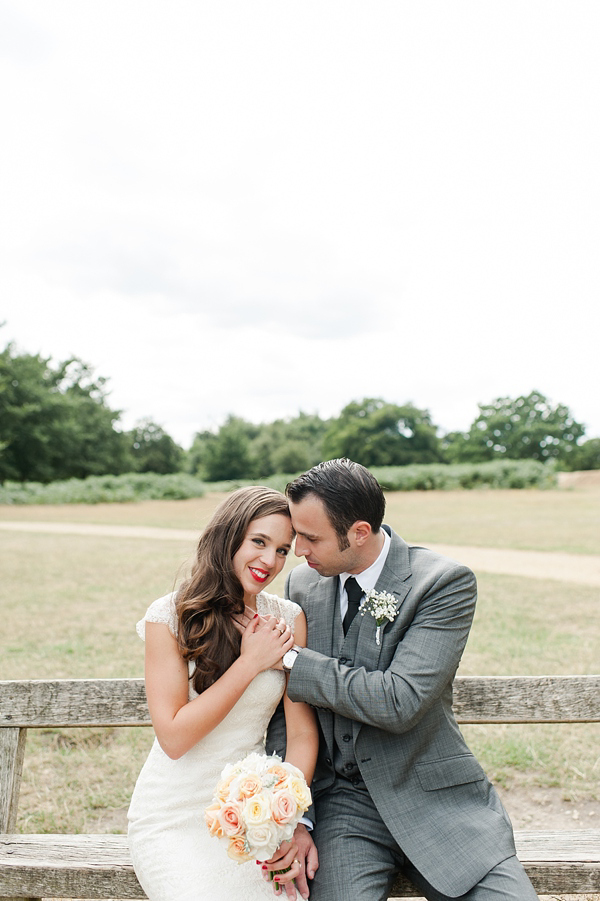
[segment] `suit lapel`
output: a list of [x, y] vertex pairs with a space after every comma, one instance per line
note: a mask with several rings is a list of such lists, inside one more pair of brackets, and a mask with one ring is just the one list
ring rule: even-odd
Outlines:
[[309, 634], [308, 644], [310, 648], [327, 656], [333, 656], [334, 617], [336, 605], [336, 597], [338, 581], [337, 577], [331, 578], [320, 578], [308, 594], [307, 599], [310, 603], [310, 618], [308, 622]]
[[[394, 595], [396, 599], [396, 613], [397, 613], [410, 589], [410, 579], [411, 573], [408, 546], [399, 536], [391, 531], [391, 544], [385, 564], [375, 587], [376, 592], [386, 592]], [[359, 610], [360, 624], [357, 646], [356, 661], [366, 665], [370, 669], [377, 669], [382, 646], [385, 639], [386, 628], [392, 624], [386, 619], [380, 629], [380, 645], [377, 645], [376, 637], [377, 627], [375, 619], [368, 611], [363, 616]]]

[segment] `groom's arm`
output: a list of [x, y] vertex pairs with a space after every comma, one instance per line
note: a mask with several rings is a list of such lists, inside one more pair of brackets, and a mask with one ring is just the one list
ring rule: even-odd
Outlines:
[[[291, 671], [288, 686], [288, 695], [293, 700], [302, 700], [314, 706], [332, 710], [349, 718], [393, 733], [402, 734], [414, 727], [453, 679], [466, 643], [474, 614], [476, 595], [476, 582], [473, 573], [464, 566], [445, 562], [438, 564], [439, 570], [431, 578], [416, 608], [412, 622], [398, 638], [398, 644], [391, 663], [385, 671], [368, 671], [364, 667], [343, 665], [339, 660], [305, 649], [300, 652]], [[383, 641], [393, 639], [393, 623], [384, 632]]]

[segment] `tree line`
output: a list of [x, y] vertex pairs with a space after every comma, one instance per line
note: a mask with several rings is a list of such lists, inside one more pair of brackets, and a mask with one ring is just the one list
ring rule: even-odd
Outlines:
[[90, 366], [76, 357], [57, 363], [40, 355], [19, 353], [12, 342], [0, 353], [0, 480], [49, 482], [63, 479], [130, 472], [191, 473], [209, 481], [262, 478], [277, 473], [297, 473], [325, 459], [346, 456], [369, 467], [432, 463], [484, 462], [500, 459], [554, 461], [560, 469], [600, 469], [600, 438], [584, 439], [585, 427], [575, 420], [566, 404], [554, 404], [537, 390], [515, 398], [501, 397], [479, 407], [479, 412], [468, 431], [442, 434], [427, 411], [408, 402], [399, 406], [377, 397], [352, 400], [337, 417], [326, 419], [302, 412], [293, 417], [259, 425], [230, 414], [217, 431], [198, 431], [188, 452], [184, 450], [156, 423], [147, 418], [128, 431], [119, 428], [120, 412], [108, 406], [107, 379], [96, 376]]

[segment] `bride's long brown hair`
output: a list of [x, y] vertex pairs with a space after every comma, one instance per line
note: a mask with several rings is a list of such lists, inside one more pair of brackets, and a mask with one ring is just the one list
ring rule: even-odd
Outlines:
[[199, 539], [191, 576], [178, 589], [175, 603], [178, 623], [178, 642], [183, 658], [196, 664], [191, 678], [195, 691], [200, 693], [216, 681], [239, 655], [241, 636], [231, 617], [244, 612], [243, 588], [233, 569], [233, 559], [242, 544], [251, 521], [273, 514], [290, 515], [287, 499], [282, 493], [266, 487], [252, 486], [233, 491], [219, 506]]

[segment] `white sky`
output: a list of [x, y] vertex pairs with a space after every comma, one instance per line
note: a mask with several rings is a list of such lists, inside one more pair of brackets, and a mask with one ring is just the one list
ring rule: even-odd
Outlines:
[[370, 395], [427, 408], [441, 431], [469, 428], [480, 403], [537, 389], [556, 402], [566, 403], [591, 437], [600, 435], [598, 391], [600, 194], [600, 4], [595, 0], [472, 0], [392, 0], [5, 0], [0, 3], [0, 321], [0, 346], [13, 339], [20, 350], [60, 359], [78, 355], [109, 379], [111, 407], [123, 410], [123, 426], [150, 416], [186, 447], [196, 431], [219, 426], [230, 412], [258, 423], [306, 412], [335, 416], [347, 402]]

